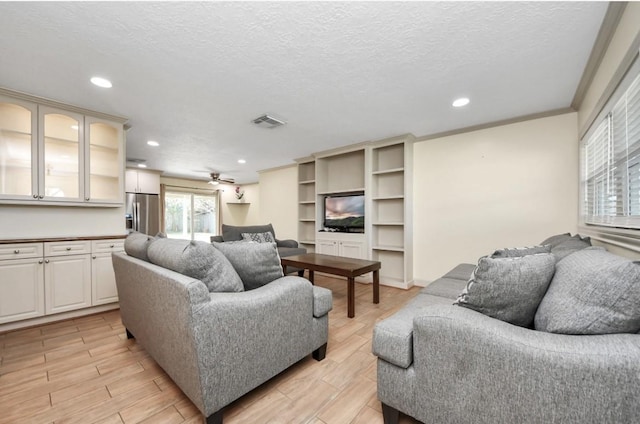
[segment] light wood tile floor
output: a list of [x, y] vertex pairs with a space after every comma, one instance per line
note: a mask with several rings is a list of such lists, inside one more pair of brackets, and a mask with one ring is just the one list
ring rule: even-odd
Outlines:
[[[129, 424], [134, 423], [202, 423], [205, 419], [174, 383], [134, 340], [127, 340], [118, 310], [12, 332], [0, 334], [0, 424], [31, 423]], [[356, 284], [356, 316], [352, 320], [346, 317], [346, 280], [317, 275], [316, 284], [333, 290], [334, 307], [330, 314], [329, 342], [326, 358], [318, 363], [309, 356], [266, 383], [229, 405], [224, 412], [224, 424], [281, 423], [335, 424], [382, 424], [381, 406], [376, 396], [376, 359], [371, 353], [372, 328], [377, 321], [392, 314], [418, 293], [419, 288], [404, 290], [381, 286], [379, 305], [372, 304], [372, 285]], [[412, 418], [401, 416], [401, 424], [417, 423]]]

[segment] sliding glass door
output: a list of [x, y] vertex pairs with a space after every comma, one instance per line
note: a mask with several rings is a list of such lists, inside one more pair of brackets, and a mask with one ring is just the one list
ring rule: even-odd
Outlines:
[[196, 240], [209, 242], [211, 236], [217, 234], [218, 222], [217, 197], [215, 194], [200, 194], [185, 192], [177, 192], [167, 191], [165, 194], [165, 231], [168, 238], [176, 238]]

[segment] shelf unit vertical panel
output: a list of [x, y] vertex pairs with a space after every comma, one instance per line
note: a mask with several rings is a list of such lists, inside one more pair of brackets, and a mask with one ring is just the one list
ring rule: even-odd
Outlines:
[[315, 248], [316, 216], [316, 162], [310, 158], [306, 160], [299, 161], [298, 166], [298, 241], [301, 246], [307, 249], [308, 252], [313, 252]]

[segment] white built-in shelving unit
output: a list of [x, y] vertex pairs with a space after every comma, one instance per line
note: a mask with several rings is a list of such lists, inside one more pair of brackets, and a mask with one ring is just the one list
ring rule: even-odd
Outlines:
[[[309, 157], [298, 160], [298, 233], [299, 241], [310, 251], [381, 261], [381, 283], [408, 289], [413, 284], [412, 237], [412, 170], [414, 137], [409, 134], [393, 138], [359, 144], [335, 150], [317, 153]], [[365, 232], [361, 234], [347, 233], [335, 233], [323, 231], [324, 207], [324, 196], [364, 192], [366, 217]]]

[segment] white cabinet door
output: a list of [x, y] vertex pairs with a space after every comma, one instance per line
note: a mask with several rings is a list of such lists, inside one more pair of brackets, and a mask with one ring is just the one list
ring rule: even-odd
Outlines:
[[62, 312], [91, 306], [91, 255], [86, 254], [84, 255], [77, 255], [53, 257], [45, 258], [45, 310], [47, 314]]
[[92, 255], [92, 265], [91, 269], [92, 277], [92, 302], [93, 306], [110, 303], [117, 302], [118, 300], [115, 278], [112, 262], [111, 253], [101, 253]]
[[330, 240], [316, 239], [316, 253], [323, 254], [331, 255], [335, 255], [335, 256], [339, 255], [338, 248], [338, 243], [334, 241]]
[[130, 192], [152, 194], [159, 194], [160, 190], [160, 175], [156, 173], [141, 171], [131, 169], [126, 171], [125, 184], [125, 191]]
[[132, 170], [128, 169], [125, 174], [125, 191], [129, 193], [134, 193], [138, 191], [138, 174], [136, 170]]
[[0, 261], [0, 323], [3, 323], [42, 316], [45, 312], [44, 297], [44, 276], [42, 259], [32, 258]]
[[340, 242], [339, 256], [360, 259], [367, 259], [364, 251], [364, 247], [363, 243], [355, 242], [348, 242]]

